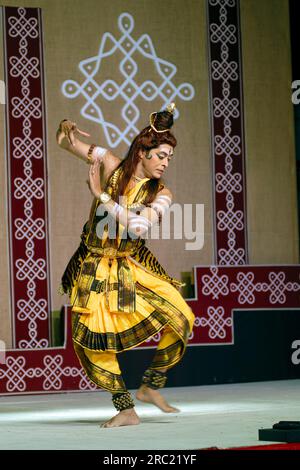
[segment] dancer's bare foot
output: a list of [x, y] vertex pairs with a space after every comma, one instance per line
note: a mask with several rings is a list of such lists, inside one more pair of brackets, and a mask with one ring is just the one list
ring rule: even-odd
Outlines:
[[136, 393], [136, 398], [142, 402], [151, 403], [155, 405], [163, 411], [163, 412], [170, 413], [180, 412], [180, 410], [168, 404], [165, 399], [160, 393], [158, 390], [155, 390], [148, 387], [144, 384], [142, 384]]
[[119, 412], [119, 413], [108, 421], [101, 425], [100, 427], [108, 428], [111, 427], [116, 427], [130, 425], [136, 425], [140, 423], [140, 420], [134, 409], [135, 408], [131, 408]]

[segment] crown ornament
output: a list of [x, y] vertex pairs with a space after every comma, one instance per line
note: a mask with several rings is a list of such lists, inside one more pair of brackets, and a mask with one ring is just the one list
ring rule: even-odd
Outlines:
[[173, 114], [174, 114], [174, 109], [175, 111], [176, 106], [174, 102], [171, 102], [166, 108], [166, 110]]
[[[150, 125], [153, 130], [158, 133], [161, 133], [166, 132], [170, 130], [169, 128], [162, 130], [157, 130], [154, 124], [157, 112], [152, 112], [149, 116]], [[171, 102], [166, 108], [166, 110], [170, 113], [174, 114], [174, 109], [175, 111], [176, 106], [174, 102]], [[150, 132], [150, 129], [149, 130]]]

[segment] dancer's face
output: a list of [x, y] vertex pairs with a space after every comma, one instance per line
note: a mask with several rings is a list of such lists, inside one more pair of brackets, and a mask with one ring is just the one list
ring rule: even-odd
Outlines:
[[162, 144], [158, 147], [141, 153], [140, 155], [142, 164], [146, 177], [159, 179], [165, 172], [167, 170], [168, 166], [172, 159], [174, 150], [172, 146], [168, 144]]

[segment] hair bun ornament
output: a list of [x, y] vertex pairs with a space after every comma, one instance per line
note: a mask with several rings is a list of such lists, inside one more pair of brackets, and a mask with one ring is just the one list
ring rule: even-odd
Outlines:
[[[160, 133], [166, 132], [170, 130], [170, 128], [167, 128], [162, 130], [158, 130], [154, 125], [157, 114], [160, 114], [157, 112], [152, 112], [149, 116], [149, 120], [151, 128], [155, 131], [155, 132]], [[174, 102], [172, 102], [165, 108], [167, 109], [165, 110], [173, 115], [176, 106]], [[150, 129], [147, 131], [149, 132], [152, 130]], [[160, 112], [162, 113], [165, 112], [165, 111]]]
[[171, 102], [166, 108], [167, 111], [173, 114], [174, 114], [174, 109], [175, 111], [176, 106], [174, 102]]

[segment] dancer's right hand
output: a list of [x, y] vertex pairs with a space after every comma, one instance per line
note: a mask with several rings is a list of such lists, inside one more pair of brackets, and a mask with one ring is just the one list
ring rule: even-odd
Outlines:
[[90, 137], [90, 134], [81, 130], [77, 127], [76, 123], [70, 120], [64, 120], [60, 122], [59, 127], [56, 133], [56, 140], [58, 144], [58, 145], [62, 146], [62, 143], [65, 137], [66, 137], [69, 144], [74, 147], [76, 145], [75, 138], [75, 133], [78, 133], [84, 136], [89, 137]]

